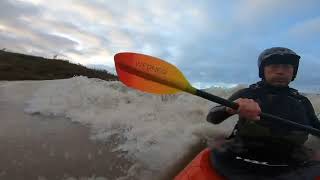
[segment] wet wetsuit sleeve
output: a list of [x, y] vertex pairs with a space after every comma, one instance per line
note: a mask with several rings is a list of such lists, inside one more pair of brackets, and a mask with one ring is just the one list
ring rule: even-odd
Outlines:
[[320, 122], [316, 115], [313, 107], [310, 101], [306, 98], [306, 104], [308, 116], [310, 120], [312, 126], [315, 128], [320, 130]]
[[[214, 124], [218, 124], [225, 120], [226, 119], [231, 116], [227, 111], [226, 113], [226, 107], [221, 105], [219, 105], [212, 108], [211, 108], [207, 116], [207, 121]], [[228, 98], [228, 100], [233, 101], [239, 98], [240, 98], [243, 93], [244, 90], [240, 90], [238, 91]]]

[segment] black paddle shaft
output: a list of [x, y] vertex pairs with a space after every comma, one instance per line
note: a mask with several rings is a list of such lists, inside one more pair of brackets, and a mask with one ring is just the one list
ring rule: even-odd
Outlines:
[[[320, 130], [317, 129], [310, 126], [303, 125], [280, 117], [265, 113], [262, 112], [260, 115], [261, 118], [271, 120], [275, 120], [282, 123], [290, 126], [297, 129], [305, 131], [314, 135], [320, 137]], [[236, 103], [222, 98], [211, 94], [204, 91], [198, 90], [197, 90], [195, 95], [196, 95], [205, 99], [209, 100], [233, 109], [238, 109], [238, 104]]]

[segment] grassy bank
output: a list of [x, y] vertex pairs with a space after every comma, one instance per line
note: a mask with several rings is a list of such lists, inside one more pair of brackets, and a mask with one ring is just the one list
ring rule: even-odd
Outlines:
[[61, 79], [70, 78], [74, 76], [80, 76], [78, 75], [86, 76], [90, 78], [97, 78], [105, 80], [117, 80], [116, 76], [104, 70], [100, 70], [90, 69], [86, 67], [79, 64], [74, 64], [69, 62], [65, 60], [53, 59], [48, 59], [41, 57], [22, 54], [18, 53], [8, 52], [0, 50], [0, 80], [44, 80]]

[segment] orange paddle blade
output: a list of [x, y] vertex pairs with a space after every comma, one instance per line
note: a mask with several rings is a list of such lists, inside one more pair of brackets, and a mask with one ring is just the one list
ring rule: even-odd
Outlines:
[[173, 65], [158, 58], [142, 54], [127, 52], [119, 53], [114, 56], [115, 63], [117, 75], [121, 82], [128, 86], [145, 92], [159, 94], [173, 94], [178, 92], [183, 91], [195, 94], [196, 89], [192, 87], [181, 72]]

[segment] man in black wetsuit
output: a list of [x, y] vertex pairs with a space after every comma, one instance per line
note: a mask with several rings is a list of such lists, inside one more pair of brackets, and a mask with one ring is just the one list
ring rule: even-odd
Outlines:
[[208, 121], [214, 124], [218, 124], [234, 114], [239, 114], [239, 119], [231, 135], [222, 146], [213, 150], [211, 158], [214, 167], [223, 175], [228, 179], [289, 179], [314, 179], [320, 175], [320, 166], [318, 161], [311, 161], [312, 150], [306, 148], [304, 144], [308, 138], [308, 133], [287, 126], [271, 119], [263, 119], [258, 116], [262, 112], [269, 113], [298, 123], [320, 129], [320, 123], [309, 100], [294, 89], [289, 87], [289, 83], [295, 79], [298, 71], [300, 56], [288, 48], [277, 47], [264, 50], [258, 58], [259, 76], [262, 80], [244, 89], [240, 90], [232, 95], [229, 100], [237, 102], [240, 107], [236, 110], [222, 106], [213, 107], [210, 111], [207, 117]]

